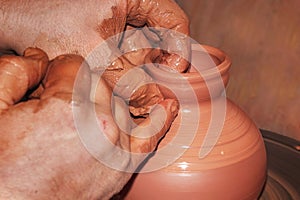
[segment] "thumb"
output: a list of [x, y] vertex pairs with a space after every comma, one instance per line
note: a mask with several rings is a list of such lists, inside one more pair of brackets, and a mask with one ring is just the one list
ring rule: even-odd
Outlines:
[[177, 101], [172, 99], [166, 99], [155, 106], [150, 113], [149, 117], [132, 130], [131, 135], [131, 151], [138, 153], [151, 153], [156, 147], [161, 138], [163, 137], [171, 125], [173, 121], [177, 115], [179, 109], [179, 105]]

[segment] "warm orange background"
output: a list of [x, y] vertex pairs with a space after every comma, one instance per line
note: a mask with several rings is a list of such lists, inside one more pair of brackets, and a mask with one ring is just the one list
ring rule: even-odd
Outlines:
[[228, 97], [238, 104], [256, 123], [258, 127], [276, 132], [300, 140], [300, 8], [300, 0], [232, 0], [228, 1], [222, 0], [178, 0], [179, 3], [186, 12], [190, 18], [191, 24], [191, 33], [192, 37], [202, 44], [206, 44], [220, 48], [227, 53], [231, 57], [233, 64], [230, 72], [231, 76], [227, 91]]

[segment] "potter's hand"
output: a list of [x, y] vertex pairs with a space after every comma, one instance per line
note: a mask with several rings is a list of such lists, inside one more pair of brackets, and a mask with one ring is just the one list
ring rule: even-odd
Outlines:
[[[22, 103], [18, 102], [28, 89], [37, 85], [42, 78], [48, 61], [45, 53], [38, 49], [30, 48], [24, 53], [24, 57], [8, 56], [0, 58], [0, 80], [7, 80], [6, 88], [0, 87], [1, 91], [5, 89], [4, 93], [0, 93], [0, 97], [6, 104], [2, 111], [0, 119], [0, 199], [107, 199], [120, 190], [129, 179], [132, 171], [145, 157], [145, 155], [135, 157], [127, 152], [144, 153], [152, 152], [158, 141], [167, 130], [178, 111], [177, 103], [172, 100], [165, 100], [152, 110], [150, 116], [154, 118], [154, 123], [148, 126], [149, 118], [140, 123], [144, 127], [130, 125], [130, 117], [124, 103], [120, 98], [112, 97], [110, 89], [102, 78], [98, 83], [95, 94], [90, 101], [88, 88], [90, 85], [89, 68], [82, 68], [83, 76], [77, 77], [80, 83], [79, 93], [75, 93], [72, 100], [73, 85], [76, 75], [83, 60], [80, 56], [70, 55], [60, 56], [50, 63], [47, 74], [43, 81], [44, 90], [35, 95], [38, 99], [31, 99]], [[91, 104], [95, 108], [97, 125], [104, 134], [104, 138], [88, 138], [99, 145], [95, 148], [87, 143], [85, 148], [77, 133], [83, 138], [91, 133], [96, 127], [91, 122], [93, 112], [80, 112], [75, 114], [82, 114], [80, 124], [74, 123], [75, 116], [71, 106], [76, 109]], [[112, 162], [116, 162], [118, 170], [106, 167], [114, 164], [99, 162], [103, 157], [110, 157]], [[24, 87], [9, 92], [15, 85]], [[82, 95], [88, 95], [88, 101], [83, 105], [84, 99]], [[166, 117], [164, 125], [161, 115]], [[83, 128], [83, 130], [76, 129], [75, 126]], [[122, 149], [116, 155], [116, 149]]]
[[[45, 50], [51, 59], [58, 55], [69, 53], [80, 54], [85, 57], [98, 45], [108, 38], [121, 32], [125, 29], [126, 24], [139, 27], [147, 25], [155, 32], [162, 42], [161, 46], [168, 51], [158, 57], [158, 61], [183, 72], [188, 67], [188, 62], [180, 56], [176, 55], [176, 51], [187, 56], [190, 48], [185, 38], [177, 35], [176, 33], [158, 29], [159, 27], [179, 32], [185, 35], [189, 35], [189, 23], [187, 17], [177, 4], [172, 0], [119, 0], [109, 1], [103, 0], [81, 1], [65, 1], [57, 0], [49, 1], [44, 0], [40, 1], [28, 0], [24, 1], [19, 0], [15, 1], [0, 1], [1, 10], [0, 17], [0, 47], [2, 51], [7, 50], [13, 50], [20, 54], [28, 47], [35, 46]], [[120, 42], [120, 37], [117, 42]]]

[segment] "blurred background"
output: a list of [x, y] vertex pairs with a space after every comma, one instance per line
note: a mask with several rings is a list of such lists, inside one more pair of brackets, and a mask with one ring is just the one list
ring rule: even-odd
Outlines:
[[227, 89], [227, 96], [238, 105], [252, 118], [259, 128], [269, 130], [295, 139], [300, 140], [300, 0], [233, 0], [229, 1], [219, 0], [176, 0], [190, 18], [191, 28], [191, 36], [201, 44], [211, 45], [220, 49], [226, 52], [232, 60], [232, 66], [230, 72], [230, 79]]

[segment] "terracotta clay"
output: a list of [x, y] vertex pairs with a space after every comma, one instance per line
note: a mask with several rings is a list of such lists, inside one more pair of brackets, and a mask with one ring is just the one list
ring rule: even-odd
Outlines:
[[[207, 46], [204, 47], [210, 55], [217, 66], [216, 72], [212, 71], [213, 66], [206, 62], [202, 58], [204, 51], [198, 46], [193, 45], [192, 62], [200, 66], [201, 76], [191, 68], [190, 72], [182, 74], [181, 78], [174, 80], [174, 74], [159, 68], [151, 67], [147, 68], [149, 74], [161, 84], [168, 85], [168, 89], [161, 87], [162, 93], [167, 97], [174, 97], [174, 91], [178, 92], [186, 96], [186, 101], [181, 101], [181, 108], [180, 113], [173, 123], [169, 131], [158, 147], [158, 152], [167, 145], [171, 144], [175, 150], [184, 148], [187, 150], [176, 161], [159, 170], [138, 174], [130, 187], [125, 188], [124, 193], [129, 188], [126, 198], [127, 200], [180, 199], [201, 199], [210, 200], [223, 199], [221, 200], [245, 199], [252, 200], [258, 197], [264, 184], [266, 175], [266, 154], [264, 144], [260, 133], [253, 122], [248, 118], [244, 112], [240, 109], [231, 101], [225, 98], [226, 104], [226, 111], [224, 123], [222, 127], [220, 136], [215, 144], [209, 154], [203, 157], [199, 157], [200, 148], [207, 133], [208, 128], [213, 119], [212, 114], [212, 106], [216, 106], [221, 99], [224, 88], [223, 84], [227, 84], [229, 75], [228, 70], [232, 61], [220, 50]], [[185, 113], [194, 111], [197, 107], [200, 112], [199, 125], [197, 129], [188, 129], [194, 124], [183, 123], [181, 117]], [[175, 142], [175, 137], [187, 137], [195, 132], [195, 137], [190, 145], [186, 146]], [[153, 155], [141, 169], [147, 169], [155, 163], [163, 163], [167, 161], [161, 157], [157, 159], [157, 155]], [[188, 80], [198, 98], [196, 104], [191, 101], [192, 97], [191, 93], [185, 87], [181, 87], [183, 80]], [[180, 136], [177, 135], [179, 127], [185, 125], [184, 134]], [[221, 75], [221, 81], [217, 81], [219, 72]], [[183, 110], [183, 107], [188, 107], [190, 110]], [[170, 159], [170, 154], [165, 156]]]

